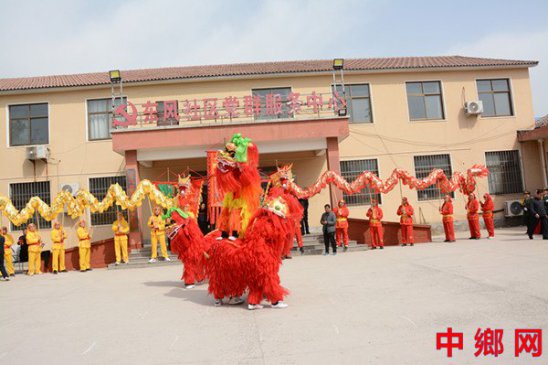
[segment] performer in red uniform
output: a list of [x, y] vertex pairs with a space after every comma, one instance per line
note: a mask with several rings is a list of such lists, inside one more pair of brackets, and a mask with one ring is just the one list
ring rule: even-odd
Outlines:
[[397, 215], [401, 216], [400, 221], [401, 226], [402, 246], [406, 246], [408, 243], [412, 246], [414, 245], [413, 230], [413, 219], [412, 217], [414, 213], [413, 207], [408, 203], [408, 199], [405, 197], [402, 198], [402, 203], [399, 207], [397, 211]]
[[444, 202], [440, 209], [440, 213], [442, 214], [442, 220], [446, 238], [444, 242], [455, 242], [455, 236], [453, 218], [453, 207], [452, 200], [451, 196], [448, 194], [444, 196]]
[[479, 204], [474, 193], [470, 193], [469, 196], [468, 202], [466, 203], [467, 217], [469, 225], [471, 237], [468, 239], [480, 239], [481, 237], [478, 212], [479, 208]]
[[383, 217], [383, 213], [382, 209], [378, 205], [377, 199], [371, 199], [371, 206], [367, 212], [366, 216], [369, 220], [369, 228], [371, 240], [371, 248], [375, 250], [378, 246], [380, 249], [384, 249], [383, 232], [382, 225], [381, 221]]
[[338, 202], [338, 207], [333, 210], [337, 218], [336, 223], [336, 242], [338, 247], [341, 247], [342, 244], [341, 239], [344, 243], [344, 250], [346, 251], [348, 247], [348, 221], [349, 211], [345, 204], [344, 198]]
[[488, 232], [488, 239], [495, 237], [494, 236], [494, 224], [493, 217], [494, 203], [489, 193], [485, 193], [483, 197], [485, 202], [481, 202], [481, 207], [483, 215], [485, 226]]

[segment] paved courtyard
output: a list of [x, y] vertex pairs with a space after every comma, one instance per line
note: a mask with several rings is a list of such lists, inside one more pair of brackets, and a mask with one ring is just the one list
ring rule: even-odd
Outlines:
[[[0, 364], [392, 364], [548, 364], [548, 352], [533, 360], [527, 355], [514, 359], [514, 328], [542, 328], [546, 338], [548, 326], [548, 241], [524, 239], [523, 228], [498, 230], [496, 239], [476, 241], [462, 240], [452, 244], [442, 243], [438, 236], [433, 244], [423, 244], [412, 247], [389, 247], [384, 250], [348, 253], [335, 256], [303, 256], [284, 262], [281, 273], [283, 284], [292, 291], [287, 300], [289, 308], [282, 310], [267, 308], [250, 312], [243, 306], [214, 307], [205, 285], [186, 291], [179, 280], [182, 268], [175, 266], [113, 271], [103, 270], [31, 277], [20, 275], [10, 282], [0, 284], [0, 334]], [[477, 328], [504, 328], [504, 353], [498, 357], [475, 358], [474, 338]], [[448, 327], [464, 334], [464, 349], [448, 359], [445, 352], [435, 350], [435, 335]]]

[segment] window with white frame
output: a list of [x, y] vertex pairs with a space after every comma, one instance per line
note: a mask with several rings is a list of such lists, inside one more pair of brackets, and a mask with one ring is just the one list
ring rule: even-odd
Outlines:
[[[111, 138], [111, 129], [113, 117], [113, 108], [112, 104], [113, 102], [112, 97], [107, 99], [96, 99], [87, 101], [88, 125], [88, 138], [90, 141], [95, 140], [103, 140]], [[124, 98], [116, 98], [114, 101], [114, 109], [121, 105], [126, 103], [128, 99]], [[122, 120], [124, 117], [119, 116], [116, 118]]]
[[[347, 110], [350, 123], [373, 123], [371, 107], [371, 100], [369, 84], [351, 84], [349, 85], [345, 85], [344, 90], [344, 96], [347, 102]], [[337, 90], [341, 98], [343, 96], [342, 85], [337, 85]]]
[[487, 80], [477, 80], [478, 95], [483, 104], [483, 110], [482, 117], [509, 116], [513, 115], [511, 100], [511, 95], [509, 81], [508, 79], [491, 79]]
[[[415, 172], [416, 179], [424, 179], [435, 169], [442, 169], [445, 175], [451, 180], [452, 175], [452, 171], [450, 158], [450, 154], [443, 154], [439, 155], [432, 155], [414, 156]], [[418, 199], [420, 201], [441, 199], [444, 194], [439, 190], [435, 184], [425, 189], [417, 191]]]
[[[110, 186], [114, 184], [118, 183], [124, 191], [127, 191], [126, 176], [111, 176], [107, 177], [89, 178], [89, 191], [100, 201], [104, 198]], [[91, 224], [94, 226], [112, 224], [117, 218], [117, 207], [115, 204], [103, 213], [91, 213]], [[127, 210], [123, 210], [124, 215], [127, 220]]]
[[[378, 159], [363, 159], [361, 160], [353, 160], [341, 161], [340, 165], [342, 177], [346, 179], [350, 183], [354, 181], [362, 172], [369, 171], [379, 176], [378, 163]], [[371, 198], [376, 198], [380, 205], [381, 202], [381, 195], [369, 188], [364, 188], [358, 193], [349, 195], [345, 193], [342, 194], [347, 205], [366, 205], [371, 204]]]
[[437, 81], [429, 81], [427, 82], [407, 82], [406, 87], [408, 102], [409, 113], [411, 121], [424, 120], [428, 120], [432, 119], [437, 120], [444, 119], [444, 112], [442, 100], [441, 82]]
[[[36, 196], [49, 205], [51, 204], [50, 187], [50, 181], [42, 181], [40, 182], [34, 182], [16, 183], [10, 184], [10, 198], [16, 209], [20, 210], [26, 206], [26, 205], [32, 197]], [[38, 229], [47, 229], [51, 228], [51, 223], [42, 218], [39, 213], [35, 213], [29, 221], [17, 227], [12, 224], [11, 226], [11, 230], [21, 229], [20, 230], [26, 229], [28, 224], [33, 223], [37, 226]]]
[[510, 194], [523, 192], [521, 168], [519, 154], [518, 150], [509, 150], [505, 151], [485, 152], [486, 164], [489, 171], [488, 180], [489, 188], [489, 192], [494, 195], [501, 194]]

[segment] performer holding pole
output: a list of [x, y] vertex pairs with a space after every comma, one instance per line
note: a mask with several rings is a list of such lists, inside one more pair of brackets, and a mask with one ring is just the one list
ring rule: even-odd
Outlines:
[[41, 237], [37, 231], [35, 224], [32, 223], [27, 226], [26, 240], [28, 247], [28, 275], [30, 276], [37, 275], [41, 274], [41, 252], [43, 245]]
[[55, 220], [51, 233], [53, 257], [53, 265], [52, 263], [53, 274], [58, 274], [58, 272], [67, 272], [65, 265], [65, 248], [64, 243], [67, 237], [65, 230], [59, 222]]
[[453, 205], [451, 196], [447, 193], [444, 197], [444, 203], [440, 208], [440, 212], [442, 215], [442, 220], [445, 234], [445, 238], [446, 238], [444, 242], [456, 242], [455, 237], [453, 217]]
[[402, 246], [407, 246], [405, 245], [410, 244], [410, 246], [414, 246], [413, 227], [413, 220], [414, 210], [412, 206], [408, 203], [408, 199], [406, 197], [402, 197], [402, 202], [397, 211], [397, 215], [401, 216], [400, 220], [401, 228]]
[[482, 213], [485, 225], [488, 232], [488, 239], [494, 238], [494, 218], [493, 220], [494, 203], [489, 193], [485, 193], [483, 197], [485, 201], [480, 203], [481, 205]]
[[341, 247], [344, 242], [344, 251], [348, 250], [348, 221], [349, 211], [345, 204], [345, 200], [341, 199], [338, 203], [338, 207], [334, 208], [334, 212], [336, 216], [336, 239], [337, 247]]
[[383, 213], [382, 209], [378, 205], [378, 200], [373, 198], [371, 201], [371, 206], [367, 212], [366, 216], [369, 220], [369, 228], [371, 240], [371, 248], [374, 249], [379, 248], [384, 249], [383, 233], [382, 224]]
[[157, 262], [157, 249], [158, 241], [160, 242], [161, 254], [165, 261], [171, 261], [168, 256], [166, 244], [165, 222], [162, 216], [162, 208], [159, 206], [155, 206], [153, 210], [153, 214], [148, 221], [148, 225], [151, 231], [151, 257], [149, 263]]
[[471, 237], [468, 239], [480, 239], [481, 237], [478, 212], [479, 208], [479, 204], [474, 193], [470, 193], [468, 196], [468, 200], [466, 204], [467, 216]]
[[92, 270], [91, 268], [90, 261], [91, 241], [92, 235], [86, 227], [86, 222], [83, 218], [79, 222], [79, 226], [77, 229], [77, 234], [79, 241], [79, 263], [80, 271], [83, 272]]
[[128, 262], [128, 242], [129, 224], [126, 220], [122, 212], [118, 210], [117, 215], [117, 220], [112, 223], [112, 229], [115, 235], [114, 239], [115, 245], [116, 265], [120, 265], [121, 259], [126, 265]]

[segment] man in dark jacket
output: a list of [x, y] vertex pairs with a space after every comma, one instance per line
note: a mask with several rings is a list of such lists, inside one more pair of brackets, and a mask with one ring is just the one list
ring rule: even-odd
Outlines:
[[535, 228], [540, 220], [541, 226], [541, 231], [544, 239], [548, 239], [548, 218], [547, 213], [542, 194], [544, 190], [537, 190], [537, 193], [532, 203], [530, 208], [531, 212], [531, 217], [527, 233], [530, 239], [533, 239], [533, 235]]
[[299, 199], [299, 201], [303, 209], [303, 216], [301, 222], [301, 235], [310, 234], [308, 218], [308, 213], [309, 203], [308, 199], [304, 198]]
[[528, 234], [529, 225], [532, 218], [531, 211], [531, 206], [533, 202], [533, 198], [531, 196], [529, 191], [525, 191], [523, 199], [521, 204], [523, 208], [523, 224], [527, 227], [527, 231], [526, 234]]
[[335, 238], [336, 226], [336, 218], [335, 214], [331, 211], [331, 207], [328, 203], [324, 207], [325, 211], [322, 215], [320, 223], [322, 224], [323, 228], [323, 232], [325, 248], [324, 256], [329, 254], [329, 245], [331, 245], [333, 251], [333, 255], [336, 255], [337, 247]]

